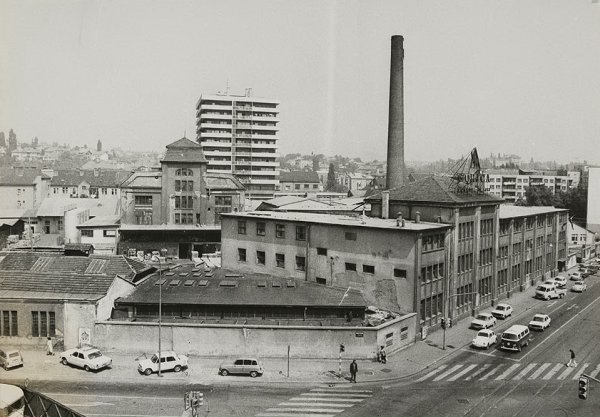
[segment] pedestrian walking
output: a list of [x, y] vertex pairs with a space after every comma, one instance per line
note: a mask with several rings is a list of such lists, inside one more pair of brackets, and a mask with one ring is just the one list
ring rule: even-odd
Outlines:
[[571, 348], [570, 351], [570, 359], [567, 365], [569, 367], [576, 367], [577, 365], [576, 361], [575, 360], [575, 354], [573, 350]]
[[350, 365], [350, 371], [351, 377], [350, 382], [352, 382], [356, 383], [356, 375], [358, 371], [358, 366], [355, 359], [354, 359]]
[[47, 344], [46, 342], [47, 348], [47, 355], [54, 355], [53, 345], [51, 337], [47, 337]]
[[384, 349], [384, 346], [381, 346], [379, 354], [380, 358], [380, 362], [384, 364], [386, 364], [387, 360], [386, 355], [386, 353]]

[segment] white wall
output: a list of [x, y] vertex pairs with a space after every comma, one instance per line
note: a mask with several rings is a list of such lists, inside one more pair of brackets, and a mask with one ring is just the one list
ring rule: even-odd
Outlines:
[[587, 220], [587, 228], [593, 232], [600, 233], [600, 168], [589, 168], [588, 193]]

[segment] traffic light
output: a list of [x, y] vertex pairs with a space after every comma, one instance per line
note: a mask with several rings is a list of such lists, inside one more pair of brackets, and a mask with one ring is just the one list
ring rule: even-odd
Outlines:
[[583, 376], [579, 378], [579, 398], [582, 399], [587, 399], [587, 394], [589, 382], [588, 378]]
[[344, 352], [345, 351], [345, 347], [344, 344], [340, 344], [339, 350], [340, 348], [340, 353]]
[[451, 328], [453, 324], [452, 319], [453, 318], [448, 318], [448, 327], [449, 327]]
[[446, 320], [447, 319], [443, 318], [441, 320], [441, 327], [444, 329], [446, 329]]

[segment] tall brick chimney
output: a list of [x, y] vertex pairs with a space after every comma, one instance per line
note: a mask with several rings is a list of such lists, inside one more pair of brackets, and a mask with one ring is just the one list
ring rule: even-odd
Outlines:
[[388, 131], [387, 158], [387, 174], [386, 183], [387, 189], [397, 188], [404, 185], [405, 177], [404, 150], [404, 115], [403, 92], [403, 61], [404, 57], [403, 36], [395, 35], [391, 39], [391, 59], [390, 82]]

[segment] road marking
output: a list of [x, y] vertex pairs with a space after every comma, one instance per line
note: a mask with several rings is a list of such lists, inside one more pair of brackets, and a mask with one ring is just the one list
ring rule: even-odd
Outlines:
[[528, 379], [535, 379], [541, 375], [551, 364], [552, 363], [545, 363], [539, 367], [532, 375], [530, 375]]
[[452, 377], [447, 380], [449, 381], [454, 381], [461, 377], [477, 366], [477, 364], [473, 364], [468, 366]]
[[108, 406], [113, 406], [114, 404], [113, 403], [95, 402], [90, 402], [86, 403], [66, 403], [63, 405], [70, 407], [88, 407], [103, 406], [110, 405]]
[[453, 367], [442, 374], [436, 377], [433, 381], [438, 381], [448, 376], [452, 373], [459, 369], [464, 365], [454, 365]]
[[521, 371], [520, 373], [513, 378], [513, 380], [519, 380], [521, 379], [535, 367], [537, 366], [537, 363], [534, 363], [530, 364], [522, 370]]
[[265, 411], [268, 412], [308, 412], [315, 413], [332, 412], [339, 413], [344, 411], [344, 409], [312, 408], [282, 408], [276, 407], [278, 408], [270, 408]]
[[[329, 403], [325, 403], [319, 402], [313, 405], [317, 405], [320, 407], [344, 407], [346, 408], [354, 406], [356, 404], [347, 404]], [[307, 405], [309, 403], [303, 402], [283, 402], [285, 403], [280, 403], [279, 406], [290, 406], [294, 407], [303, 406]]]
[[554, 300], [556, 301], [553, 301], [547, 304], [547, 308], [550, 308], [551, 307], [558, 302], [558, 300]]
[[557, 379], [560, 380], [564, 379], [573, 371], [577, 369], [574, 367], [569, 367], [559, 375]]
[[499, 370], [503, 365], [498, 365], [489, 372], [481, 377], [479, 380], [485, 380], [487, 379]]
[[342, 398], [330, 398], [308, 397], [294, 397], [289, 400], [290, 401], [324, 401], [337, 402], [335, 401], [344, 402], [355, 402], [355, 403], [364, 401], [364, 399]]
[[585, 363], [579, 368], [578, 372], [576, 372], [572, 378], [573, 380], [577, 380], [583, 373], [588, 366], [590, 365], [589, 363]]
[[559, 369], [564, 367], [565, 365], [560, 363], [558, 364], [557, 364], [541, 379], [546, 380], [551, 379], [559, 370]]
[[322, 392], [343, 393], [367, 393], [372, 394], [372, 390], [361, 390], [347, 389], [327, 388], [315, 388], [310, 390], [312, 391], [310, 392]]
[[[141, 415], [135, 414], [118, 414], [112, 413], [108, 414], [88, 413], [86, 411], [85, 416], [88, 417], [93, 417], [91, 416], [98, 417], [106, 416], [115, 417], [148, 417], [148, 414]], [[170, 415], [151, 416], [154, 417], [181, 417], [180, 413], [179, 415], [175, 415], [169, 416]]]
[[597, 377], [596, 376], [600, 371], [600, 365], [597, 365], [594, 371], [593, 371], [588, 375], [591, 376], [593, 378]]
[[299, 413], [276, 413], [271, 412], [267, 413], [260, 413], [255, 416], [262, 417], [335, 417], [335, 414], [307, 413], [297, 414]]
[[370, 394], [355, 394], [333, 393], [316, 393], [310, 392], [312, 393], [303, 393], [299, 395], [303, 396], [307, 396], [328, 397], [348, 397], [369, 398], [373, 396]]
[[490, 364], [484, 364], [482, 367], [466, 378], [466, 380], [470, 380], [474, 378], [476, 376], [480, 374], [485, 371], [485, 370], [491, 366]]
[[504, 379], [517, 368], [521, 365], [519, 364], [515, 364], [511, 366], [506, 370], [502, 374], [495, 378], [495, 380], [502, 380]]
[[50, 396], [60, 396], [77, 397], [81, 397], [86, 398], [93, 397], [94, 399], [99, 398], [107, 398], [130, 399], [149, 399], [156, 400], [154, 399], [169, 400], [177, 400], [177, 401], [181, 400], [181, 397], [166, 397], [144, 396], [127, 396], [111, 395], [89, 394], [79, 394], [57, 393], [45, 393], [45, 395]]
[[441, 366], [434, 370], [430, 372], [416, 381], [417, 382], [421, 382], [427, 379], [441, 371], [446, 368], [447, 365], [441, 365]]

